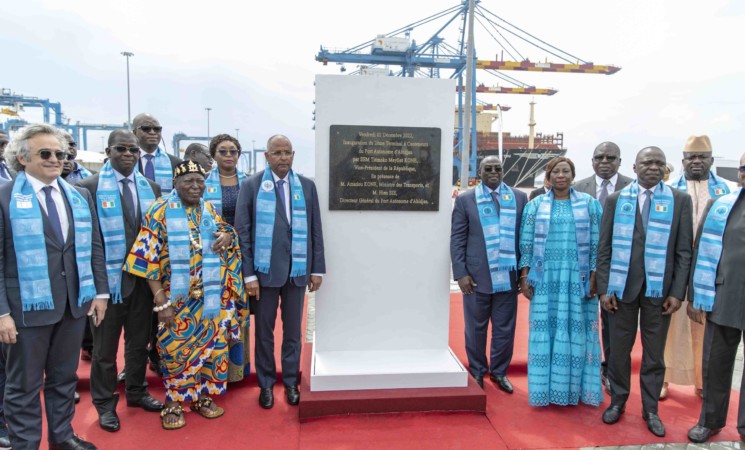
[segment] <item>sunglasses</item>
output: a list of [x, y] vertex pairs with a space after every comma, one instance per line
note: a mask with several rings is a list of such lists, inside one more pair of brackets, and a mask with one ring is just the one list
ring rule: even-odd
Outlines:
[[69, 153], [66, 156], [66, 160], [69, 161], [74, 161], [76, 157], [73, 155]]
[[498, 166], [485, 166], [484, 169], [485, 172], [490, 173], [499, 173], [503, 171], [503, 168]]
[[739, 167], [739, 171], [742, 173], [745, 173], [745, 165]]
[[54, 155], [57, 160], [62, 161], [66, 160], [68, 155], [65, 151], [52, 151], [47, 149], [43, 149], [38, 152], [39, 157], [44, 160], [48, 160]]
[[605, 160], [607, 160], [609, 162], [613, 162], [617, 160], [618, 158], [615, 156], [601, 155], [597, 155], [599, 156], [594, 156], [593, 159], [598, 162]]
[[222, 157], [230, 155], [231, 156], [235, 156], [239, 154], [240, 152], [239, 150], [235, 149], [226, 150], [224, 149], [219, 149], [221, 150], [217, 150], [217, 151]]
[[112, 149], [121, 154], [122, 154], [128, 151], [131, 154], [137, 154], [141, 151], [139, 147], [128, 147], [120, 145], [118, 146], [113, 146], [109, 148]]
[[153, 133], [151, 132], [159, 133], [163, 130], [161, 126], [140, 126], [139, 129], [146, 133]]

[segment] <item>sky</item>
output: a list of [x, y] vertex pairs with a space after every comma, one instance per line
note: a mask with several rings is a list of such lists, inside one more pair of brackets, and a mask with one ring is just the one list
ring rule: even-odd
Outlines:
[[[122, 51], [135, 53], [130, 62], [132, 115], [147, 111], [160, 119], [169, 151], [173, 132], [203, 137], [207, 132], [207, 106], [210, 110], [210, 133], [237, 133], [244, 149], [264, 147], [268, 137], [281, 132], [294, 142], [296, 170], [314, 175], [313, 85], [316, 74], [339, 74], [341, 66], [314, 61], [320, 46], [346, 49], [461, 3], [457, 0], [351, 2], [338, 0], [272, 2], [198, 1], [57, 1], [0, 2], [1, 87], [19, 94], [59, 101], [71, 122], [119, 124], [127, 121], [126, 66]], [[526, 84], [559, 89], [555, 96], [535, 96], [537, 131], [547, 134], [563, 132], [568, 154], [577, 164], [577, 178], [591, 174], [590, 157], [596, 144], [610, 140], [622, 147], [622, 172], [631, 174], [635, 152], [649, 145], [660, 146], [679, 172], [682, 147], [690, 135], [709, 134], [717, 157], [737, 160], [744, 151], [741, 137], [745, 122], [745, 60], [739, 48], [745, 39], [745, 2], [734, 0], [653, 0], [602, 1], [592, 0], [529, 0], [513, 1], [481, 0], [481, 6], [547, 42], [586, 61], [622, 67], [615, 75], [507, 72]], [[480, 100], [512, 106], [504, 115], [504, 131], [527, 135], [530, 96], [484, 94]], [[493, 59], [502, 49], [488, 33], [477, 31], [476, 50], [478, 59]], [[104, 133], [91, 133], [87, 149], [100, 152]], [[545, 54], [528, 46], [520, 53], [532, 61], [544, 60]], [[29, 107], [21, 116], [28, 121], [40, 121], [41, 111]], [[421, 43], [429, 37], [427, 29], [414, 30], [411, 37]], [[478, 82], [495, 85], [497, 79], [479, 73]], [[455, 35], [445, 41], [457, 46]], [[357, 67], [347, 64], [348, 74]]]

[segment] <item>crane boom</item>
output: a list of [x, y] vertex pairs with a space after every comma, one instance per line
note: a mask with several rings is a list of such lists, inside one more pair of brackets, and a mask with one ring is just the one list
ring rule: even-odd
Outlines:
[[580, 64], [556, 63], [534, 63], [527, 61], [518, 62], [514, 61], [500, 61], [476, 60], [476, 67], [480, 69], [505, 70], [541, 72], [579, 73], [612, 75], [620, 70], [620, 67], [605, 65], [596, 65], [592, 63]]

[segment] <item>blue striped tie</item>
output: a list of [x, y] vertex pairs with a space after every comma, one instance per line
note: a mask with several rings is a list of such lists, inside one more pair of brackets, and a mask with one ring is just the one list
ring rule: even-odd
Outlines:
[[47, 213], [50, 223], [53, 229], [60, 244], [64, 244], [65, 242], [64, 236], [62, 231], [60, 217], [55, 203], [52, 197], [52, 186], [46, 186], [42, 188], [45, 193], [45, 197]]

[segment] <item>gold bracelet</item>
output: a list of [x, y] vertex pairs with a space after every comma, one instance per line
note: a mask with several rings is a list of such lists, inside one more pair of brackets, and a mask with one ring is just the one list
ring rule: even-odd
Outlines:
[[165, 290], [166, 289], [162, 288], [160, 289], [153, 294], [153, 298], [157, 297], [161, 292], [165, 292]]
[[523, 279], [528, 277], [528, 275], [524, 275], [520, 276], [520, 279]]

